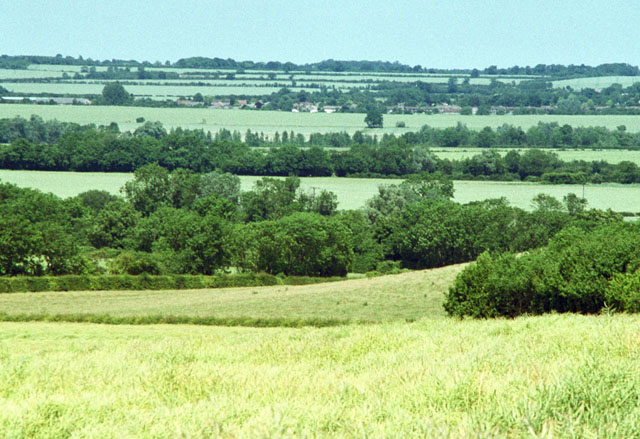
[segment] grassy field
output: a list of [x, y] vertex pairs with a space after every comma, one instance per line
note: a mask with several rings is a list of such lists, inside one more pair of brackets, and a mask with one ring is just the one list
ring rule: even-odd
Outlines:
[[638, 437], [640, 433], [640, 315], [555, 315], [474, 321], [445, 318], [441, 306], [444, 292], [462, 265], [398, 275], [303, 286], [152, 292], [77, 292], [0, 294], [0, 312], [50, 314], [87, 313], [121, 315], [216, 315], [220, 316], [345, 318], [353, 323], [329, 328], [254, 328], [183, 325], [150, 325], [142, 326], [0, 321], [0, 437], [9, 439], [78, 438], [338, 438], [386, 437], [409, 438], [513, 438]]
[[231, 288], [203, 290], [85, 292], [24, 293], [0, 294], [0, 314], [43, 314], [47, 315], [78, 314], [108, 315], [118, 317], [134, 317], [157, 316], [233, 318], [249, 317], [263, 319], [335, 319], [343, 321], [377, 322], [401, 320], [415, 320], [425, 317], [440, 318], [444, 316], [442, 305], [444, 293], [465, 264], [407, 273], [399, 275], [357, 279], [303, 286], [284, 286]]
[[[566, 161], [580, 160], [589, 161], [596, 161], [603, 160], [607, 162], [616, 164], [622, 161], [630, 161], [640, 165], [640, 150], [609, 150], [603, 149], [599, 150], [587, 149], [544, 149], [558, 155], [561, 160]], [[458, 160], [471, 157], [487, 150], [486, 148], [433, 148], [430, 150], [442, 159]], [[510, 151], [515, 150], [522, 154], [528, 148], [492, 148], [491, 151], [496, 151], [503, 156]]]
[[82, 324], [0, 323], [0, 435], [5, 438], [227, 438], [360, 438], [364, 437], [431, 438], [566, 438], [587, 437], [628, 438], [640, 436], [640, 380], [639, 316], [598, 316], [552, 315], [511, 320], [469, 321], [442, 319], [318, 329], [269, 329], [180, 326], [105, 326]]
[[[132, 174], [124, 173], [89, 173], [0, 170], [0, 181], [12, 183], [22, 187], [30, 187], [55, 194], [61, 197], [70, 197], [91, 189], [105, 190], [116, 195], [124, 183], [132, 178]], [[556, 185], [515, 182], [456, 181], [454, 185], [456, 201], [464, 203], [492, 198], [506, 197], [511, 204], [526, 209], [530, 209], [532, 197], [540, 193], [547, 193], [559, 199], [571, 192], [581, 196], [583, 187], [579, 185]], [[399, 184], [402, 180], [395, 179], [373, 179], [326, 177], [301, 178], [301, 186], [304, 190], [311, 191], [325, 189], [333, 192], [337, 195], [340, 209], [357, 209], [364, 206], [366, 201], [378, 193], [377, 186], [387, 184]], [[609, 183], [597, 185], [590, 184], [585, 186], [584, 195], [591, 207], [627, 212], [639, 212], [640, 184], [625, 185]], [[250, 190], [256, 181], [262, 177], [254, 176], [241, 176], [242, 190]]]
[[[92, 106], [88, 107], [10, 104], [1, 104], [0, 109], [0, 118], [14, 117], [19, 115], [28, 118], [34, 113], [46, 120], [51, 119], [87, 124], [91, 123], [107, 125], [116, 121], [122, 130], [133, 130], [139, 125], [134, 121], [140, 116], [149, 121], [160, 121], [167, 127], [179, 127], [191, 129], [202, 129], [214, 132], [222, 128], [244, 132], [248, 129], [270, 135], [277, 131], [290, 130], [307, 135], [316, 132], [328, 132], [345, 131], [352, 134], [359, 129], [371, 134], [395, 133], [399, 134], [420, 129], [424, 125], [440, 128], [454, 126], [460, 122], [472, 129], [479, 129], [489, 126], [496, 128], [506, 123], [526, 129], [540, 122], [554, 122], [576, 126], [602, 126], [614, 129], [620, 125], [625, 125], [629, 131], [635, 132], [640, 131], [640, 116], [564, 116], [544, 115], [466, 116], [442, 114], [438, 115], [413, 114], [409, 115], [384, 115], [385, 129], [365, 129], [364, 114], [336, 113], [301, 113], [266, 111], [241, 111], [219, 110], [204, 108], [153, 108]], [[406, 128], [394, 127], [399, 120], [405, 122]]]
[[34, 79], [57, 78], [62, 78], [63, 71], [48, 71], [26, 70], [0, 69], [0, 80], [27, 79]]
[[553, 87], [564, 87], [569, 86], [576, 90], [580, 90], [584, 88], [602, 89], [610, 86], [614, 84], [620, 84], [624, 87], [628, 87], [640, 81], [640, 77], [626, 76], [605, 76], [603, 77], [580, 78], [564, 80], [552, 81]]
[[[252, 86], [192, 86], [162, 85], [127, 85], [126, 90], [136, 96], [160, 98], [174, 98], [182, 96], [188, 97], [198, 93], [211, 96], [224, 95], [263, 95], [277, 92], [282, 87]], [[14, 93], [27, 95], [43, 93], [69, 95], [101, 94], [105, 83], [6, 83], [0, 83], [1, 86]], [[292, 90], [303, 90], [303, 87], [293, 87]]]

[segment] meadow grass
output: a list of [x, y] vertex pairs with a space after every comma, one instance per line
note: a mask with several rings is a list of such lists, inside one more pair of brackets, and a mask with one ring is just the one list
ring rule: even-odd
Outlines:
[[[589, 116], [541, 115], [467, 116], [444, 114], [433, 115], [419, 114], [402, 115], [398, 114], [383, 115], [385, 128], [377, 129], [367, 129], [364, 120], [365, 115], [356, 113], [298, 113], [274, 111], [237, 111], [202, 108], [156, 108], [105, 106], [79, 106], [3, 104], [0, 107], [0, 118], [8, 118], [18, 116], [28, 118], [33, 114], [40, 115], [44, 120], [54, 119], [85, 124], [91, 123], [106, 125], [115, 121], [122, 130], [133, 130], [137, 127], [136, 118], [143, 117], [148, 121], [159, 121], [168, 128], [199, 129], [215, 132], [223, 128], [239, 131], [244, 134], [247, 129], [268, 135], [285, 130], [308, 135], [315, 132], [333, 132], [344, 131], [352, 134], [356, 131], [363, 130], [367, 133], [381, 135], [385, 133], [401, 134], [410, 131], [416, 131], [424, 125], [440, 128], [455, 126], [460, 122], [472, 129], [483, 129], [486, 125], [496, 129], [506, 123], [526, 129], [541, 122], [556, 122], [561, 125], [566, 124], [576, 127], [602, 126], [612, 129], [624, 124], [630, 132], [640, 131], [640, 117], [627, 115], [617, 116]], [[405, 122], [406, 128], [399, 128], [395, 126], [398, 121]]]
[[145, 327], [55, 323], [0, 323], [0, 436], [6, 439], [57, 438], [304, 438], [425, 438], [574, 438], [579, 437], [628, 438], [640, 436], [640, 317], [627, 315], [605, 316], [551, 315], [510, 320], [483, 320], [426, 319], [415, 322], [328, 328], [268, 329], [153, 325]]
[[163, 316], [177, 319], [168, 323], [186, 323], [181, 318], [199, 318], [205, 320], [193, 321], [199, 324], [251, 325], [251, 319], [261, 319], [272, 324], [262, 326], [278, 326], [278, 322], [302, 322], [291, 326], [299, 326], [305, 322], [318, 326], [325, 322], [343, 323], [348, 322], [376, 322], [398, 320], [416, 320], [424, 317], [439, 318], [445, 316], [442, 306], [444, 293], [465, 264], [412, 272], [396, 275], [357, 279], [301, 286], [286, 286], [154, 291], [47, 292], [0, 294], [0, 320], [42, 320], [48, 318], [71, 321], [87, 321], [87, 315], [105, 319], [105, 323], [127, 323], [127, 319], [110, 321], [106, 317], [140, 319], [137, 323], [155, 323]]
[[[114, 194], [119, 194], [119, 190], [125, 183], [133, 178], [133, 173], [91, 173], [36, 171], [22, 171], [0, 170], [0, 181], [53, 193], [61, 197], [70, 197], [91, 189], [105, 190]], [[531, 200], [539, 193], [545, 193], [561, 199], [570, 192], [583, 196], [583, 187], [579, 185], [557, 185], [521, 182], [462, 181], [454, 181], [454, 200], [463, 203], [487, 199], [505, 197], [510, 204], [528, 210], [532, 208]], [[366, 201], [378, 193], [378, 185], [400, 184], [402, 179], [378, 179], [327, 177], [305, 177], [300, 179], [302, 189], [311, 192], [325, 189], [333, 192], [337, 195], [339, 209], [358, 209], [364, 206]], [[640, 197], [640, 184], [585, 184], [584, 195], [590, 207], [625, 212], [636, 212], [640, 210], [637, 201]], [[262, 178], [257, 176], [240, 176], [242, 191], [251, 190], [256, 181]]]

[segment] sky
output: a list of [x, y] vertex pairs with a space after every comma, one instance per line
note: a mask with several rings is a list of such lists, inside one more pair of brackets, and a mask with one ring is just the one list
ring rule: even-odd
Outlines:
[[579, 64], [596, 65], [613, 61], [640, 65], [640, 5], [634, 0], [380, 0], [357, 1], [341, 0], [228, 0], [224, 1], [184, 0], [0, 0], [0, 54], [17, 55], [67, 55], [98, 59], [130, 59], [165, 62], [193, 56], [228, 58], [243, 60], [306, 63], [327, 59], [396, 61], [405, 64], [437, 68], [482, 68], [494, 65], [501, 67], [547, 64]]

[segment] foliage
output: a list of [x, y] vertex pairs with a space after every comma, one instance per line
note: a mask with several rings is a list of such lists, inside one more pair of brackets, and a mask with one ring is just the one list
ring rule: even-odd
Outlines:
[[236, 265], [254, 271], [263, 271], [273, 274], [316, 276], [345, 276], [353, 261], [352, 237], [348, 228], [338, 219], [311, 213], [299, 212], [277, 220], [252, 223], [236, 230], [237, 240], [241, 242], [237, 247], [235, 259]]
[[129, 103], [132, 99], [131, 95], [126, 91], [123, 85], [117, 82], [110, 82], [105, 85], [102, 91], [102, 97], [105, 105], [123, 105]]
[[[634, 309], [635, 298], [629, 291], [631, 275], [640, 265], [640, 255], [637, 249], [640, 230], [636, 225], [615, 223], [600, 226], [588, 231], [578, 228], [567, 228], [551, 239], [548, 246], [521, 256], [510, 255], [496, 256], [485, 254], [461, 273], [448, 293], [445, 308], [449, 314], [461, 316], [468, 315], [475, 317], [515, 316], [526, 313], [538, 314], [551, 311], [593, 313], [600, 311], [604, 306], [614, 304], [622, 309]], [[625, 277], [615, 276], [624, 273], [630, 273]], [[612, 277], [617, 280], [609, 287]]]
[[367, 111], [364, 121], [368, 128], [383, 128], [383, 116], [380, 110], [376, 106], [371, 106]]
[[614, 275], [610, 282], [609, 282], [605, 291], [605, 305], [619, 312], [629, 312], [636, 313], [640, 312], [640, 270], [636, 269], [635, 271], [629, 271]]

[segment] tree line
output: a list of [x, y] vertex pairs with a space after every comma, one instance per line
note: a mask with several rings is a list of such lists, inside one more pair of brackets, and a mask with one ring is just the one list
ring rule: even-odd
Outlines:
[[420, 174], [399, 185], [380, 186], [378, 193], [360, 210], [338, 211], [335, 194], [324, 190], [317, 194], [302, 191], [297, 177], [281, 179], [263, 178], [249, 191], [241, 192], [239, 177], [220, 172], [201, 174], [182, 169], [171, 171], [153, 164], [138, 168], [133, 179], [122, 188], [120, 197], [94, 190], [64, 200], [52, 195], [7, 184], [0, 184], [0, 275], [115, 274], [215, 274], [233, 268], [243, 272], [314, 276], [342, 276], [349, 272], [387, 271], [402, 268], [426, 268], [473, 260], [484, 251], [524, 251], [545, 245], [552, 236], [569, 226], [585, 228], [604, 222], [621, 222], [620, 214], [587, 209], [586, 201], [570, 194], [562, 202], [545, 195], [536, 196], [532, 213], [510, 206], [503, 198], [462, 205], [451, 201], [454, 185], [443, 175]]
[[[347, 133], [311, 135], [309, 140], [285, 132], [269, 141], [249, 132], [242, 142], [240, 134], [222, 130], [214, 135], [200, 130], [183, 130], [179, 128], [168, 133], [160, 123], [146, 122], [132, 133], [120, 133], [116, 124], [97, 128], [57, 122], [44, 122], [37, 117], [28, 121], [21, 119], [7, 119], [0, 121], [0, 139], [13, 140], [0, 148], [0, 169], [96, 172], [132, 172], [145, 165], [156, 163], [170, 170], [181, 168], [203, 173], [219, 170], [239, 175], [280, 176], [403, 177], [424, 172], [442, 174], [454, 179], [468, 179], [514, 181], [541, 181], [560, 184], [609, 182], [632, 183], [640, 182], [640, 168], [634, 162], [626, 161], [614, 164], [603, 161], [563, 161], [553, 152], [534, 147], [523, 151], [511, 150], [503, 156], [491, 148], [499, 141], [506, 141], [512, 146], [527, 146], [527, 140], [539, 145], [552, 137], [559, 145], [566, 145], [588, 129], [540, 125], [530, 128], [527, 133], [515, 127], [503, 126], [495, 131], [490, 128], [475, 132], [463, 126], [441, 129], [423, 127], [420, 131], [399, 136], [385, 135], [381, 139], [357, 133], [350, 137]], [[428, 144], [462, 146], [487, 145], [485, 150], [471, 157], [458, 160], [442, 159], [428, 149]], [[639, 137], [620, 129], [612, 131], [595, 128], [591, 132], [619, 142], [635, 141]], [[340, 150], [328, 150], [314, 144], [323, 141], [339, 140], [352, 146]], [[273, 146], [267, 149], [252, 148], [253, 144]]]
[[640, 76], [640, 71], [637, 66], [632, 66], [626, 63], [608, 63], [595, 66], [582, 65], [540, 64], [533, 66], [514, 66], [501, 69], [494, 65], [481, 69], [448, 69], [426, 68], [419, 65], [411, 66], [397, 62], [358, 60], [337, 60], [329, 59], [314, 63], [299, 64], [276, 61], [259, 62], [249, 61], [237, 61], [231, 58], [224, 59], [220, 58], [196, 57], [181, 58], [174, 63], [157, 61], [153, 62], [145, 61], [110, 59], [100, 60], [89, 58], [58, 55], [54, 56], [22, 55], [12, 56], [4, 54], [0, 56], [0, 68], [25, 69], [32, 64], [73, 65], [80, 66], [155, 67], [181, 68], [263, 70], [292, 71], [290, 70], [333, 72], [397, 72], [408, 73], [412, 72], [450, 74], [466, 73], [475, 76], [481, 72], [487, 75], [541, 75], [555, 77], [632, 76]]

